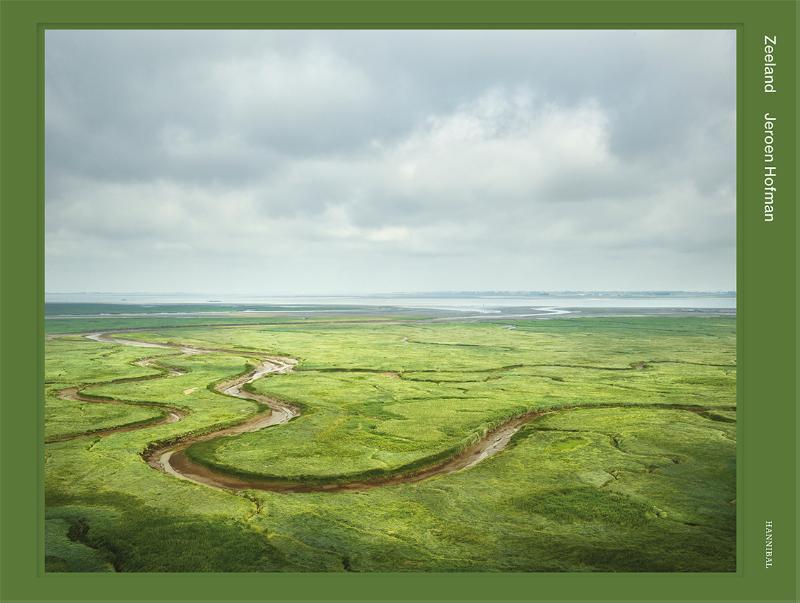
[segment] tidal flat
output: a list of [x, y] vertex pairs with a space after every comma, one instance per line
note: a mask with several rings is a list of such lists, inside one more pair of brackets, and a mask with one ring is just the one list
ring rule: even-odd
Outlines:
[[[45, 403], [46, 571], [367, 571], [734, 571], [736, 532], [736, 317], [671, 315], [472, 319], [449, 319], [373, 310], [360, 320], [358, 316], [203, 318], [176, 326], [174, 317], [78, 318], [49, 322], [45, 354]], [[176, 448], [192, 465], [231, 481], [217, 484], [147, 456]], [[281, 407], [296, 410], [277, 421]]]

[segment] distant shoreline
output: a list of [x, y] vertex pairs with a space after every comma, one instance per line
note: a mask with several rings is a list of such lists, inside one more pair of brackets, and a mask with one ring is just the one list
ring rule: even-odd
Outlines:
[[282, 316], [300, 318], [334, 316], [355, 318], [360, 317], [390, 315], [401, 321], [404, 317], [442, 321], [479, 320], [484, 321], [537, 318], [541, 319], [587, 317], [682, 316], [693, 315], [716, 316], [736, 316], [736, 308], [706, 306], [690, 307], [606, 306], [582, 307], [538, 306], [531, 305], [484, 308], [459, 307], [377, 306], [368, 305], [342, 308], [327, 305], [294, 307], [281, 306], [245, 307], [241, 308], [231, 307], [216, 309], [207, 304], [182, 305], [178, 308], [170, 308], [168, 304], [156, 305], [118, 304], [111, 308], [109, 304], [74, 304], [76, 312], [64, 312], [71, 304], [47, 304], [45, 311], [45, 320], [182, 318], [211, 318], [232, 317], [253, 319]]

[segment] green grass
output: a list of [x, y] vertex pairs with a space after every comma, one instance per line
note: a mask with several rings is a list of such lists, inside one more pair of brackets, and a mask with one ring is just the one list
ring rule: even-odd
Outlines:
[[[254, 324], [231, 327], [154, 328], [128, 335], [142, 340], [178, 342], [243, 351], [187, 356], [172, 350], [124, 347], [71, 337], [46, 342], [46, 391], [84, 383], [89, 394], [182, 407], [188, 414], [182, 421], [99, 437], [88, 436], [46, 446], [47, 568], [56, 571], [264, 571], [735, 571], [735, 322], [732, 318], [650, 317], [533, 320], [499, 324], [442, 322]], [[148, 468], [139, 455], [151, 443], [245, 419], [258, 408], [255, 403], [216, 394], [207, 385], [243, 371], [251, 351], [292, 356], [300, 361], [294, 372], [255, 381], [253, 390], [296, 403], [304, 413], [290, 423], [250, 434], [196, 444], [188, 451], [194, 459], [241, 474], [317, 482], [390, 474], [453, 454], [505, 420], [529, 410], [553, 410], [519, 430], [506, 450], [468, 470], [415, 483], [336, 493], [226, 492], [170, 477]], [[46, 396], [46, 434], [73, 433], [133, 422], [154, 410], [133, 406], [72, 403]], [[186, 371], [183, 375], [107, 384], [109, 380], [158, 373], [130, 363], [140, 357], [165, 356], [161, 361]], [[675, 405], [706, 407], [703, 413], [675, 409]], [[83, 319], [70, 319], [70, 329], [78, 332]]]

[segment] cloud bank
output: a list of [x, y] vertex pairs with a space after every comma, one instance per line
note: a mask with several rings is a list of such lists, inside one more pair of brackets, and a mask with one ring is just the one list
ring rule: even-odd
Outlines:
[[326, 294], [445, 290], [733, 290], [735, 284], [735, 36], [722, 31], [50, 31], [46, 35], [46, 284], [47, 291], [204, 292], [224, 294]]

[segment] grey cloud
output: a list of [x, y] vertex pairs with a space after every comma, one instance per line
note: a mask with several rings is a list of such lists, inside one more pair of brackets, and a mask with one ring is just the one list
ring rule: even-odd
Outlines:
[[48, 31], [46, 39], [46, 261], [48, 290], [205, 290], [218, 279], [247, 293], [306, 293], [441, 289], [733, 289], [735, 285], [735, 37], [727, 31], [453, 31]]

